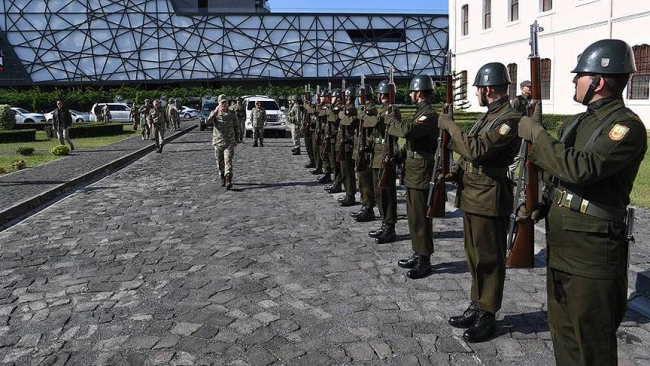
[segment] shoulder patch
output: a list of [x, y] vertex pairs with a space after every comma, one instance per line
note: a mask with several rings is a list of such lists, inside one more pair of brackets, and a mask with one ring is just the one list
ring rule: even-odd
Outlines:
[[424, 115], [420, 117], [416, 120], [417, 121], [415, 122], [420, 124], [425, 122], [427, 118], [427, 117], [428, 116]]
[[498, 131], [499, 134], [504, 136], [508, 134], [511, 130], [511, 127], [505, 123], [501, 125]]
[[623, 139], [627, 134], [629, 131], [629, 127], [627, 127], [623, 125], [616, 123], [609, 132], [609, 138], [614, 141], [619, 141]]

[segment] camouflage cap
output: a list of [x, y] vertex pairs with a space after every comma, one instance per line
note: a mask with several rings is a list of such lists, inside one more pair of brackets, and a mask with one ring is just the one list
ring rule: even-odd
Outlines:
[[220, 94], [217, 99], [218, 103], [220, 103], [224, 101], [228, 101], [228, 99], [226, 95], [224, 94]]

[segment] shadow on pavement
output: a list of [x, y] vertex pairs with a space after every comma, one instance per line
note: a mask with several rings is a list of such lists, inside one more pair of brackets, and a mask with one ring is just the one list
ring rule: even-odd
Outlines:
[[[466, 261], [455, 261], [453, 262], [445, 262], [434, 264], [432, 265], [432, 269], [434, 273], [444, 273], [453, 274], [464, 273], [468, 272]], [[433, 256], [432, 259], [435, 260]]]
[[549, 331], [549, 328], [547, 318], [547, 312], [539, 310], [535, 312], [505, 315], [503, 319], [497, 323], [497, 331], [495, 335], [497, 337], [502, 335], [514, 332], [525, 334], [532, 334], [545, 332]]

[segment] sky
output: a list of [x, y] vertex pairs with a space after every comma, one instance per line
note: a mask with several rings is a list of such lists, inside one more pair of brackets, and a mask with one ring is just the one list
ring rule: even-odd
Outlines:
[[335, 13], [391, 13], [420, 14], [424, 13], [429, 14], [448, 14], [448, 0], [407, 0], [403, 1], [395, 0], [329, 0], [320, 1], [309, 0], [269, 0], [268, 3], [272, 13], [285, 12], [309, 12], [316, 13], [320, 12]]

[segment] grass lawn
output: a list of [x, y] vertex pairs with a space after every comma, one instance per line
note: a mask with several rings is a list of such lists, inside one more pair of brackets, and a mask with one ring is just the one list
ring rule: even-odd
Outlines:
[[[57, 138], [48, 139], [44, 131], [36, 131], [36, 141], [32, 142], [10, 143], [6, 143], [0, 144], [0, 174], [5, 174], [14, 171], [13, 163], [21, 160], [25, 162], [27, 167], [31, 167], [60, 158], [62, 156], [56, 156], [50, 153], [50, 149], [55, 146], [59, 145]], [[126, 123], [123, 128], [123, 133], [119, 135], [99, 137], [73, 139], [75, 149], [83, 148], [84, 149], [91, 149], [105, 146], [125, 139], [136, 135], [138, 132], [133, 130], [132, 125]], [[35, 149], [33, 155], [25, 156], [16, 153], [17, 147], [31, 147]]]

